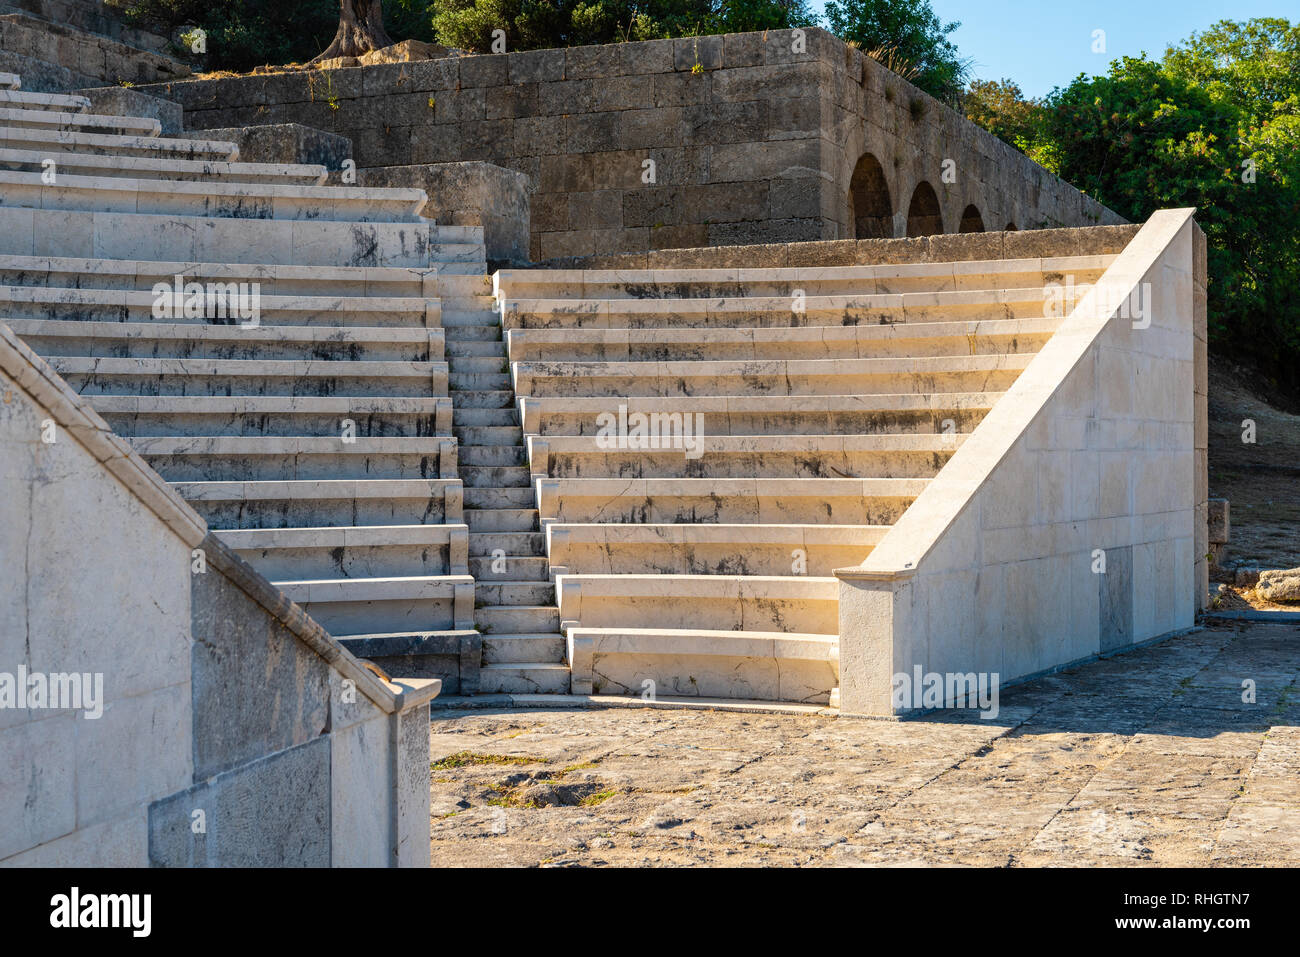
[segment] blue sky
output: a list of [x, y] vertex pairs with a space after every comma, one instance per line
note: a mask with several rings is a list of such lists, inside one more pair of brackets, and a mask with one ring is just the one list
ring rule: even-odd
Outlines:
[[[1112, 59], [1145, 51], [1153, 57], [1160, 57], [1167, 46], [1222, 19], [1242, 20], [1262, 16], [1284, 17], [1294, 22], [1300, 18], [1300, 0], [1076, 0], [930, 0], [937, 15], [945, 22], [960, 21], [963, 25], [950, 36], [962, 56], [974, 59], [973, 74], [980, 79], [1013, 79], [1028, 96], [1042, 96], [1058, 85], [1064, 86], [1080, 73], [1103, 73]], [[1106, 54], [1092, 53], [1093, 30], [1105, 30]]]

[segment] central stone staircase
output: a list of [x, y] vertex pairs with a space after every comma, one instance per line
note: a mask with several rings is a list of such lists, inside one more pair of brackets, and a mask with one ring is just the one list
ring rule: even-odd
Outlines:
[[470, 569], [476, 581], [475, 627], [484, 636], [480, 691], [510, 693], [567, 693], [570, 689], [553, 583], [550, 579], [542, 534], [530, 480], [498, 312], [485, 279], [477, 296], [460, 300], [444, 315], [453, 415], [453, 431], [460, 448], [460, 476], [465, 485], [465, 517], [469, 530]]

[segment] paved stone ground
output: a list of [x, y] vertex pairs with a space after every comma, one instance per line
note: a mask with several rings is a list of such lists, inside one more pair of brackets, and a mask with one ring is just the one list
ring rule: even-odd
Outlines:
[[[1300, 630], [1283, 624], [1219, 623], [1209, 629], [1003, 691], [998, 719], [981, 721], [974, 712], [951, 712], [898, 722], [829, 717], [627, 708], [594, 710], [434, 711], [432, 736], [432, 862], [438, 866], [530, 865], [639, 866], [722, 865], [1298, 865], [1300, 854]], [[1255, 681], [1257, 703], [1242, 702], [1244, 679]]]

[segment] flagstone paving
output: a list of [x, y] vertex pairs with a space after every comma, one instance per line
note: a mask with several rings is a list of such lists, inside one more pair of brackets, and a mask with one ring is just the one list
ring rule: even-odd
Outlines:
[[[432, 861], [437, 866], [892, 865], [1066, 866], [1117, 865], [1296, 866], [1300, 858], [1300, 628], [1233, 621], [1003, 691], [997, 718], [985, 721], [974, 711], [946, 712], [895, 722], [806, 714], [765, 714], [643, 708], [434, 711], [432, 731]], [[1245, 681], [1254, 681], [1254, 701], [1243, 701]]]

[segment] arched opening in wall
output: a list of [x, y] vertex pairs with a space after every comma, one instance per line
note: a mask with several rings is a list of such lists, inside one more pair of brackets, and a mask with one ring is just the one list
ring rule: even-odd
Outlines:
[[975, 205], [972, 204], [967, 206], [963, 212], [959, 226], [959, 233], [973, 233], [984, 232], [985, 230], [981, 214]]
[[1018, 228], [1014, 222], [1010, 222], [1005, 226], [1004, 231], [1018, 231]]
[[893, 238], [893, 208], [883, 168], [872, 154], [866, 153], [857, 162], [851, 178], [849, 193], [850, 213], [854, 238], [859, 239]]
[[942, 216], [937, 195], [928, 182], [922, 181], [915, 189], [909, 206], [907, 221], [907, 238], [943, 234]]

